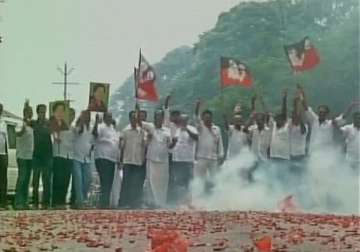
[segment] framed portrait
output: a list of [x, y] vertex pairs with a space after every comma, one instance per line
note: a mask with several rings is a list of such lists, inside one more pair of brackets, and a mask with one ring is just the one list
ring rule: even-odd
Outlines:
[[65, 123], [65, 124], [67, 128], [70, 124], [71, 119], [70, 110], [70, 105], [69, 101], [59, 100], [58, 101], [54, 101], [49, 103], [49, 114], [50, 122], [57, 122], [61, 121]]
[[91, 82], [90, 84], [89, 99], [88, 108], [90, 111], [101, 112], [107, 112], [109, 97], [109, 84], [105, 83]]

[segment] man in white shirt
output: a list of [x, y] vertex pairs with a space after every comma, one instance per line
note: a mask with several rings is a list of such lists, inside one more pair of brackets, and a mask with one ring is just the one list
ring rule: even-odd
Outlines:
[[194, 165], [196, 144], [198, 139], [198, 134], [196, 128], [188, 124], [188, 116], [181, 113], [179, 121], [179, 126], [176, 130], [174, 137], [176, 140], [176, 144], [172, 151], [172, 165], [170, 171], [170, 175], [169, 192], [168, 199], [170, 203], [175, 204], [186, 201], [188, 197], [188, 193], [189, 185], [193, 175], [193, 169]]
[[8, 159], [7, 128], [5, 121], [2, 118], [3, 110], [3, 106], [0, 102], [0, 209], [8, 207], [7, 206], [7, 177]]
[[17, 137], [16, 142], [17, 149], [16, 150], [16, 155], [18, 167], [18, 174], [16, 186], [16, 190], [14, 206], [15, 210], [24, 210], [29, 208], [28, 203], [29, 185], [32, 168], [32, 162], [34, 146], [34, 137], [33, 130], [31, 126], [31, 121], [33, 114], [32, 108], [26, 102], [23, 112], [23, 124], [20, 131], [16, 132]]
[[80, 116], [77, 120], [75, 127], [72, 128], [74, 136], [74, 150], [72, 172], [73, 185], [75, 196], [74, 204], [76, 208], [83, 208], [90, 188], [92, 176], [91, 171], [90, 162], [91, 164], [92, 145], [94, 140], [90, 126], [90, 111], [86, 110], [81, 112]]
[[360, 164], [360, 111], [358, 111], [353, 114], [353, 123], [351, 124], [346, 125], [341, 128], [341, 130], [345, 138], [346, 152], [346, 160], [350, 165], [357, 173], [359, 172]]
[[161, 207], [165, 206], [167, 199], [168, 188], [169, 178], [169, 158], [168, 154], [170, 149], [174, 147], [176, 143], [176, 139], [171, 139], [170, 129], [163, 126], [164, 118], [164, 111], [156, 111], [154, 117], [154, 124], [142, 122], [142, 126], [148, 133], [148, 145], [146, 157], [147, 161], [146, 176], [146, 185], [150, 192], [156, 206]]
[[169, 104], [171, 97], [169, 94], [165, 99], [164, 108], [164, 125], [170, 129], [170, 134], [173, 139], [177, 139], [177, 143], [173, 149], [169, 151], [169, 177], [168, 200], [169, 204], [176, 204], [187, 197], [187, 193], [190, 180], [192, 178], [195, 149], [197, 138], [197, 133], [196, 129], [188, 124], [188, 116], [177, 110], [170, 111]]
[[[318, 113], [316, 114], [311, 107], [308, 106], [304, 90], [299, 86], [300, 98], [302, 102], [302, 105], [305, 111], [305, 118], [310, 125], [311, 129], [309, 152], [310, 154], [316, 151], [322, 150], [325, 148], [334, 147], [335, 142], [334, 141], [334, 129], [338, 128], [345, 123], [344, 119], [345, 115], [341, 114], [334, 119], [328, 119], [330, 111], [328, 105], [320, 105], [318, 108]], [[346, 115], [349, 112], [345, 112]]]
[[233, 116], [233, 124], [229, 126], [225, 117], [225, 128], [228, 133], [228, 140], [227, 159], [231, 159], [239, 156], [243, 149], [249, 147], [248, 141], [248, 137], [246, 132], [244, 132], [244, 124], [243, 119], [240, 113], [238, 113]]
[[292, 177], [291, 181], [288, 181], [294, 185], [300, 185], [303, 181], [304, 176], [303, 176], [306, 171], [305, 166], [306, 151], [307, 141], [307, 136], [308, 132], [307, 125], [304, 124], [302, 115], [304, 111], [301, 109], [299, 96], [294, 99], [292, 117], [289, 121], [290, 129], [290, 159], [291, 161], [290, 166], [290, 170]]
[[122, 132], [120, 141], [121, 151], [121, 155], [120, 159], [123, 164], [123, 176], [120, 195], [119, 206], [122, 208], [129, 208], [133, 209], [140, 208], [142, 204], [143, 193], [143, 189], [146, 171], [145, 170], [145, 162], [146, 134], [145, 130], [138, 126], [138, 121], [142, 119], [139, 118], [135, 111], [131, 111], [129, 114], [130, 127], [126, 127]]
[[[73, 132], [67, 124], [63, 119], [53, 119], [56, 126], [52, 131], [53, 145], [53, 173], [52, 196], [52, 207], [56, 209], [66, 209], [66, 198], [70, 181], [71, 176], [71, 172], [73, 164], [73, 154], [74, 136]], [[53, 112], [58, 109], [62, 109], [65, 110], [65, 106], [64, 103], [58, 103], [53, 106]], [[58, 108], [60, 106], [63, 108]], [[72, 122], [70, 120], [70, 125]]]
[[110, 207], [110, 195], [112, 187], [113, 182], [116, 163], [118, 162], [119, 156], [119, 137], [120, 137], [113, 124], [112, 114], [108, 112], [104, 113], [103, 123], [99, 124], [99, 119], [97, 115], [96, 119], [95, 126], [94, 125], [93, 133], [95, 137], [95, 148], [94, 153], [95, 163], [96, 169], [99, 175], [100, 181], [100, 188], [101, 192], [100, 201], [100, 208], [106, 209]]
[[266, 117], [265, 113], [259, 112], [258, 112], [253, 115], [254, 118], [255, 116], [255, 124], [250, 125], [248, 128], [250, 143], [251, 141], [250, 148], [251, 150], [255, 156], [257, 160], [257, 165], [260, 163], [268, 161], [269, 151], [271, 136], [271, 132], [270, 128], [266, 125]]
[[196, 106], [195, 114], [197, 119], [196, 124], [199, 136], [198, 137], [198, 142], [196, 152], [196, 163], [194, 171], [194, 177], [208, 182], [209, 187], [210, 185], [208, 180], [215, 176], [218, 171], [224, 160], [224, 153], [223, 142], [220, 128], [213, 123], [213, 115], [211, 111], [207, 110], [203, 111], [201, 117], [201, 121], [199, 117], [200, 103], [199, 101]]
[[274, 122], [270, 118], [270, 125], [272, 133], [271, 137], [270, 148], [270, 157], [273, 161], [277, 161], [282, 162], [282, 164], [278, 163], [278, 165], [282, 165], [284, 167], [288, 165], [286, 161], [290, 161], [290, 124], [287, 118], [287, 90], [283, 91], [282, 105], [282, 109], [281, 113], [276, 114], [274, 118]]

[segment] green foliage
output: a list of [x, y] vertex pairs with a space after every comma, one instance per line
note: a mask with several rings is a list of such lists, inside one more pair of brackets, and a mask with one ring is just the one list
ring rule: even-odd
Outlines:
[[[162, 97], [166, 96], [170, 91], [173, 95], [173, 103], [176, 108], [190, 113], [196, 100], [201, 98], [207, 106], [215, 112], [216, 121], [221, 122], [222, 114], [230, 114], [234, 105], [240, 100], [246, 110], [249, 105], [251, 96], [255, 93], [261, 93], [264, 97], [265, 102], [271, 110], [277, 110], [280, 106], [280, 96], [283, 88], [288, 88], [290, 95], [295, 91], [296, 82], [302, 83], [307, 93], [310, 105], [328, 104], [333, 112], [340, 112], [353, 99], [359, 96], [359, 16], [358, 12], [359, 0], [278, 0], [259, 3], [252, 2], [242, 3], [225, 13], [220, 14], [216, 26], [211, 30], [200, 35], [199, 40], [192, 49], [188, 47], [182, 47], [171, 52], [155, 67], [159, 77], [158, 84]], [[310, 36], [320, 54], [321, 64], [313, 70], [302, 74], [293, 75], [283, 49], [283, 45], [300, 41], [304, 36]], [[231, 87], [221, 92], [219, 81], [220, 56], [228, 56], [237, 58], [247, 63], [256, 80], [253, 88]], [[131, 76], [112, 98], [112, 109], [117, 116], [133, 108], [133, 81]], [[116, 106], [118, 100], [126, 100], [123, 111], [119, 111]]]

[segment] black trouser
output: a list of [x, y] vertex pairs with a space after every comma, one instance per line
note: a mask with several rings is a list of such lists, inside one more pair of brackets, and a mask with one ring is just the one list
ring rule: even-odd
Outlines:
[[105, 209], [110, 207], [110, 195], [112, 187], [114, 177], [115, 167], [115, 162], [105, 159], [100, 159], [100, 158], [95, 160], [96, 169], [99, 175], [100, 183], [101, 196], [100, 197], [100, 208], [105, 208]]
[[33, 160], [33, 176], [32, 180], [33, 194], [33, 204], [38, 206], [39, 202], [39, 190], [40, 174], [41, 176], [42, 184], [43, 188], [42, 197], [42, 202], [43, 206], [49, 206], [50, 204], [51, 192], [52, 187], [51, 184], [52, 169], [53, 163], [53, 158], [51, 157], [34, 157]]
[[141, 207], [143, 196], [143, 187], [146, 173], [145, 169], [145, 165], [138, 166], [140, 165], [125, 164], [123, 168], [123, 178], [122, 182], [119, 202], [119, 206], [124, 207], [138, 208]]
[[6, 206], [7, 204], [7, 179], [8, 161], [8, 155], [0, 155], [0, 206]]
[[188, 195], [189, 185], [191, 180], [193, 176], [193, 163], [191, 162], [180, 162], [172, 161], [170, 164], [169, 169], [170, 167], [169, 174], [169, 181], [168, 198], [168, 202], [171, 203], [177, 203], [183, 199]]
[[68, 190], [69, 185], [72, 166], [72, 160], [70, 159], [59, 157], [54, 157], [53, 162], [53, 184], [52, 205], [55, 207], [60, 206], [64, 206], [66, 203], [66, 198]]
[[29, 186], [32, 168], [32, 160], [22, 159], [17, 158], [18, 170], [18, 175], [16, 185], [15, 204], [14, 204], [16, 208], [19, 208], [26, 207], [28, 203]]

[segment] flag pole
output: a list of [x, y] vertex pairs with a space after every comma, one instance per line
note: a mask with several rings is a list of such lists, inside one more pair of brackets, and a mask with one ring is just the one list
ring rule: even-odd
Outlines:
[[138, 66], [137, 71], [135, 66], [134, 68], [134, 77], [135, 93], [135, 107], [136, 113], [137, 115], [140, 109], [138, 97], [138, 84], [140, 68], [141, 60], [141, 49], [140, 47], [139, 54]]
[[220, 70], [219, 74], [220, 78], [219, 83], [220, 83], [219, 88], [220, 86], [220, 95], [221, 111], [223, 115], [224, 113], [224, 100], [223, 89], [223, 85], [221, 76], [222, 72], [222, 67], [221, 62], [222, 64], [222, 60], [220, 57]]

